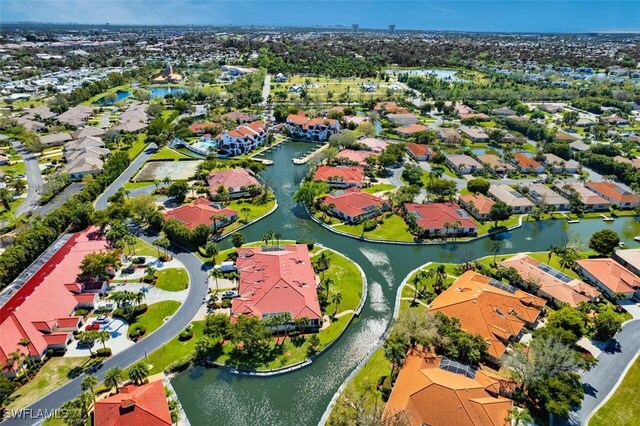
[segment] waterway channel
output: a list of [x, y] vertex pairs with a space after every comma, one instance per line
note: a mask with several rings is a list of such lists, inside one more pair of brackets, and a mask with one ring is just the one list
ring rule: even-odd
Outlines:
[[[238, 376], [221, 369], [196, 368], [176, 377], [172, 384], [192, 425], [317, 425], [331, 398], [345, 378], [374, 347], [387, 328], [393, 312], [397, 287], [411, 270], [429, 261], [440, 262], [459, 262], [497, 253], [509, 253], [547, 250], [551, 244], [562, 244], [569, 238], [586, 242], [595, 230], [608, 227], [618, 232], [629, 246], [637, 246], [632, 237], [640, 234], [640, 225], [631, 218], [617, 219], [610, 226], [599, 220], [583, 221], [568, 228], [564, 221], [532, 222], [495, 240], [487, 238], [464, 244], [409, 246], [367, 243], [333, 233], [319, 226], [309, 219], [303, 209], [295, 205], [291, 198], [308, 169], [308, 165], [294, 165], [290, 159], [309, 149], [309, 144], [301, 142], [288, 142], [264, 154], [266, 158], [275, 162], [260, 175], [275, 192], [279, 207], [273, 214], [242, 231], [248, 241], [260, 240], [269, 229], [277, 230], [285, 239], [312, 240], [343, 253], [361, 266], [368, 277], [369, 287], [368, 298], [360, 317], [355, 319], [337, 343], [309, 366], [294, 372], [269, 378]], [[225, 248], [231, 244], [228, 240], [220, 243]]]

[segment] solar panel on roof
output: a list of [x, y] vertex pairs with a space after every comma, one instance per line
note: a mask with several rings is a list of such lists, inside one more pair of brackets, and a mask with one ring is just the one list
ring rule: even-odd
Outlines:
[[565, 283], [569, 283], [574, 279], [567, 275], [553, 268], [546, 264], [545, 264], [540, 263], [537, 267], [541, 270], [558, 279]]
[[517, 290], [516, 288], [510, 285], [504, 283], [500, 281], [493, 279], [491, 279], [488, 283], [489, 285], [507, 292], [514, 295]]

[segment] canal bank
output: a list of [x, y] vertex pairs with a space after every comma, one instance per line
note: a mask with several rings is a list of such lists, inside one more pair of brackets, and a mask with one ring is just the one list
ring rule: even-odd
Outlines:
[[[236, 375], [221, 369], [195, 368], [175, 377], [172, 383], [192, 424], [225, 425], [281, 425], [286, 424], [317, 425], [335, 393], [349, 375], [376, 347], [387, 330], [397, 304], [396, 297], [401, 282], [413, 270], [430, 261], [435, 262], [458, 263], [488, 255], [547, 250], [550, 244], [563, 245], [569, 236], [586, 244], [592, 232], [605, 227], [617, 231], [629, 247], [636, 247], [632, 236], [640, 234], [640, 226], [631, 218], [619, 218], [609, 225], [600, 220], [583, 221], [569, 226], [564, 221], [524, 222], [522, 227], [493, 238], [487, 238], [464, 244], [409, 246], [387, 245], [365, 242], [339, 235], [319, 226], [309, 218], [303, 207], [295, 204], [291, 197], [307, 173], [308, 165], [294, 165], [290, 159], [308, 150], [308, 143], [288, 142], [264, 155], [276, 163], [261, 173], [261, 177], [274, 191], [279, 207], [275, 212], [242, 232], [248, 241], [260, 241], [268, 229], [276, 230], [288, 239], [315, 241], [340, 252], [361, 266], [368, 279], [368, 298], [361, 312], [331, 349], [305, 368], [278, 377], [251, 377]], [[228, 238], [220, 242], [221, 249], [232, 247]]]

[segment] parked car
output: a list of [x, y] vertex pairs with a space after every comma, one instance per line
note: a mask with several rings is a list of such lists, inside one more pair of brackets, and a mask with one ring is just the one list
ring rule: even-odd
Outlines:
[[78, 340], [77, 348], [90, 348], [94, 346], [95, 342], [94, 340], [80, 340], [79, 342]]
[[85, 328], [85, 330], [89, 331], [92, 330], [99, 330], [100, 328], [100, 324], [93, 322], [95, 323], [88, 324]]
[[131, 266], [125, 267], [122, 271], [123, 274], [133, 274], [135, 270], [135, 268]]
[[104, 323], [108, 322], [110, 318], [109, 317], [105, 315], [100, 315], [95, 321], [95, 323]]
[[142, 265], [146, 263], [146, 258], [143, 256], [138, 256], [140, 257], [135, 257], [131, 260], [133, 264], [138, 265]]
[[223, 293], [222, 292], [221, 299], [232, 299], [238, 297], [239, 297], [239, 293], [236, 291], [227, 291]]

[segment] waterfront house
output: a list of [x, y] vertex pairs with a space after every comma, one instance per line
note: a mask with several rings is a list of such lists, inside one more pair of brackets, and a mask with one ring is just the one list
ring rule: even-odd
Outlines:
[[508, 380], [493, 373], [470, 366], [425, 351], [420, 347], [410, 349], [399, 373], [384, 410], [382, 419], [384, 424], [402, 424], [412, 426], [449, 426], [453, 425], [476, 426], [510, 426], [509, 414], [513, 407], [513, 401], [506, 397], [506, 389], [512, 389], [513, 385]]
[[578, 172], [579, 164], [576, 160], [565, 160], [552, 153], [548, 153], [544, 155], [545, 157], [544, 163], [550, 165], [554, 173], [566, 173], [575, 174]]
[[292, 320], [307, 318], [309, 322], [309, 327], [316, 329], [322, 324], [322, 315], [319, 304], [317, 292], [319, 281], [314, 272], [309, 251], [306, 244], [255, 247], [238, 249], [238, 257], [235, 265], [240, 273], [238, 292], [240, 296], [232, 300], [231, 315], [235, 317], [242, 315], [252, 315], [264, 320], [274, 315], [285, 313], [290, 313]]
[[[165, 212], [164, 217], [165, 220], [175, 219], [184, 225], [187, 229], [192, 230], [199, 225], [203, 225], [217, 229], [226, 226], [238, 219], [238, 213], [234, 210], [217, 206], [204, 198], [199, 198], [191, 203], [185, 204]], [[213, 220], [212, 216], [219, 216], [220, 219]]]
[[351, 188], [343, 191], [338, 191], [328, 195], [321, 200], [322, 204], [334, 215], [349, 223], [358, 223], [364, 220], [375, 216], [388, 209], [389, 205], [385, 199], [363, 192], [356, 188]]
[[628, 249], [624, 250], [616, 250], [613, 254], [612, 258], [632, 272], [638, 276], [640, 276], [640, 249]]
[[460, 126], [459, 130], [461, 134], [469, 139], [474, 142], [488, 142], [489, 138], [485, 131], [479, 128], [475, 127], [464, 126]]
[[408, 113], [396, 113], [392, 114], [386, 114], [386, 118], [393, 123], [400, 125], [405, 126], [418, 123], [418, 118], [414, 114]]
[[472, 271], [467, 271], [461, 276], [446, 290], [433, 300], [429, 307], [429, 314], [440, 312], [452, 318], [458, 319], [462, 330], [472, 334], [478, 334], [483, 337], [488, 344], [487, 354], [492, 362], [497, 363], [505, 352], [510, 342], [519, 340], [524, 327], [535, 328], [539, 316], [545, 304], [544, 300], [504, 283]]
[[162, 379], [152, 380], [148, 383], [138, 386], [130, 384], [121, 387], [118, 393], [97, 400], [94, 405], [93, 426], [132, 426], [136, 425], [153, 426], [171, 426], [173, 423]]
[[330, 136], [339, 132], [340, 130], [340, 125], [339, 121], [335, 119], [319, 117], [317, 118], [310, 118], [304, 112], [300, 112], [297, 114], [291, 114], [286, 117], [285, 128], [293, 138], [297, 138], [315, 141], [324, 141], [328, 140]]
[[600, 211], [607, 211], [610, 209], [611, 203], [594, 192], [586, 188], [581, 183], [558, 183], [553, 187], [560, 193], [569, 198], [574, 192], [578, 195], [585, 211], [585, 212]]
[[600, 259], [582, 259], [576, 260], [576, 270], [590, 282], [594, 284], [612, 298], [622, 295], [625, 299], [635, 298], [636, 300], [640, 299], [640, 278], [623, 266], [614, 260], [609, 258], [604, 258]]
[[615, 183], [609, 182], [586, 182], [585, 186], [611, 203], [616, 205], [621, 209], [632, 209], [640, 205], [640, 195], [631, 193]]
[[378, 156], [378, 154], [372, 151], [364, 150], [358, 150], [344, 149], [337, 154], [335, 158], [340, 159], [345, 159], [356, 163], [361, 166], [367, 166], [367, 158], [371, 156]]
[[543, 204], [547, 206], [553, 206], [558, 211], [565, 211], [569, 209], [570, 205], [570, 201], [561, 195], [555, 192], [545, 185], [541, 183], [532, 183], [525, 186], [529, 189], [528, 194], [529, 198], [537, 205]]
[[356, 141], [358, 143], [365, 146], [369, 150], [379, 154], [391, 143], [381, 139], [365, 137]]
[[496, 203], [493, 200], [482, 194], [478, 194], [476, 195], [461, 195], [458, 197], [458, 201], [461, 206], [475, 218], [479, 220], [490, 220], [491, 207]]
[[503, 175], [508, 171], [512, 171], [515, 170], [515, 167], [509, 163], [502, 160], [497, 155], [493, 154], [482, 154], [477, 156], [479, 162], [489, 167], [498, 174]]
[[467, 155], [463, 154], [457, 155], [446, 155], [446, 162], [449, 167], [458, 173], [463, 174], [471, 174], [477, 170], [482, 168], [482, 164], [473, 158]]
[[251, 171], [241, 168], [234, 168], [221, 171], [211, 172], [208, 177], [209, 192], [213, 194], [217, 193], [221, 185], [223, 187], [232, 199], [249, 195], [249, 189], [252, 187], [261, 187], [260, 183]]
[[150, 83], [159, 84], [174, 83], [181, 83], [183, 79], [182, 75], [174, 71], [172, 65], [168, 64], [165, 69], [158, 74], [150, 78]]
[[326, 182], [331, 188], [336, 188], [362, 187], [365, 178], [363, 168], [359, 166], [336, 166], [320, 165], [314, 173], [314, 180], [324, 182]]
[[528, 213], [533, 209], [534, 205], [533, 203], [517, 191], [509, 186], [504, 184], [499, 184], [495, 185], [491, 185], [487, 195], [497, 201], [501, 201], [513, 207], [514, 213], [519, 214]]
[[417, 133], [424, 132], [430, 130], [428, 126], [422, 125], [423, 124], [413, 123], [415, 124], [410, 124], [392, 129], [397, 133], [402, 136], [407, 137], [413, 135]]
[[514, 268], [520, 276], [521, 280], [520, 284], [525, 286], [537, 292], [541, 297], [574, 307], [578, 307], [580, 303], [587, 302], [592, 302], [598, 299], [601, 294], [596, 288], [589, 285], [580, 280], [571, 277], [523, 253], [522, 253], [500, 262], [500, 265], [506, 268]]
[[451, 145], [454, 144], [459, 144], [462, 140], [460, 135], [456, 129], [450, 128], [440, 128], [437, 133], [439, 138], [443, 143]]
[[399, 114], [404, 114], [410, 112], [405, 108], [398, 106], [396, 102], [390, 101], [384, 102], [379, 102], [374, 106], [374, 110], [382, 115], [387, 114], [392, 114], [396, 113]]
[[522, 153], [517, 153], [513, 155], [512, 162], [519, 171], [525, 173], [534, 173], [538, 174], [544, 172], [544, 168], [539, 162], [528, 156]]
[[254, 121], [254, 122], [238, 126], [233, 130], [217, 135], [214, 139], [217, 141], [219, 149], [219, 155], [223, 157], [232, 157], [238, 155], [247, 153], [261, 146], [267, 140], [267, 134], [264, 122], [260, 121]]
[[416, 225], [421, 229], [421, 236], [430, 237], [446, 235], [448, 236], [465, 235], [477, 235], [477, 225], [464, 210], [456, 202], [445, 202], [443, 203], [431, 203], [427, 204], [405, 203], [404, 206], [407, 216], [412, 219], [406, 220], [415, 220]]

